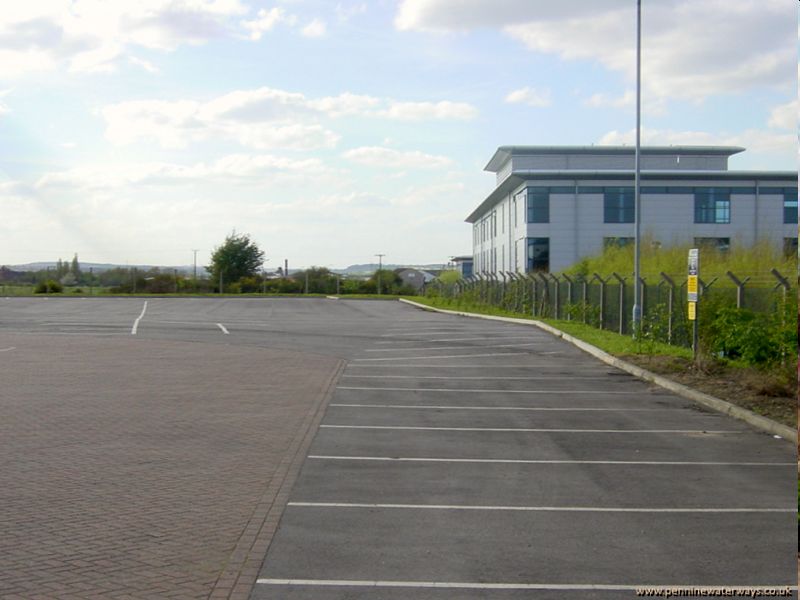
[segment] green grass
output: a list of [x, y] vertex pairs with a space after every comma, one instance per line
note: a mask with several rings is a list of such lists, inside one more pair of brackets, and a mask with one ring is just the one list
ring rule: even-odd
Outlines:
[[[611, 331], [598, 329], [590, 325], [573, 321], [550, 319], [535, 319], [599, 348], [615, 356], [634, 355], [638, 354], [647, 355], [673, 356], [691, 359], [692, 355], [691, 350], [658, 342], [644, 340], [638, 341], [627, 335], [621, 335]], [[447, 299], [426, 297], [415, 297], [407, 299], [432, 307], [473, 313], [516, 318], [530, 320], [535, 320], [531, 317], [491, 307], [464, 304], [458, 305]]]

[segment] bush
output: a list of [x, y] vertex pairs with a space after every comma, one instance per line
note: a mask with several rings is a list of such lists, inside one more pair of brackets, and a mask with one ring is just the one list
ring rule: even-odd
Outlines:
[[705, 330], [708, 340], [708, 347], [711, 352], [732, 359], [739, 359], [749, 364], [760, 365], [775, 363], [785, 359], [791, 348], [796, 347], [797, 335], [795, 329], [780, 322], [780, 316], [755, 313], [749, 310], [727, 306], [719, 309]]
[[63, 286], [59, 282], [52, 280], [47, 280], [37, 284], [35, 289], [35, 293], [39, 294], [48, 293], [63, 293]]

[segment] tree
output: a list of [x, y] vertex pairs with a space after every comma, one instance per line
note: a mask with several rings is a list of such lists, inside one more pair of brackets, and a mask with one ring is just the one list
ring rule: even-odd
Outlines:
[[221, 274], [223, 281], [233, 283], [244, 277], [252, 277], [258, 274], [263, 264], [264, 254], [250, 238], [248, 234], [237, 234], [233, 232], [226, 238], [224, 243], [213, 251], [211, 258], [211, 264], [205, 268], [210, 274], [213, 282], [218, 283]]
[[75, 278], [77, 280], [81, 277], [81, 272], [77, 253], [75, 253], [71, 263], [69, 271]]

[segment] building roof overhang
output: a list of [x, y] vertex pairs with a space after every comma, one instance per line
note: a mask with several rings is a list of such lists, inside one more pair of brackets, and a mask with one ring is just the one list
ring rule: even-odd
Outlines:
[[[542, 171], [538, 170], [519, 170], [513, 172], [490, 193], [486, 198], [464, 221], [474, 223], [493, 205], [527, 181], [544, 180], [560, 180], [570, 183], [591, 180], [612, 180], [633, 182], [635, 174], [633, 170], [605, 170], [599, 171], [563, 170]], [[796, 186], [799, 173], [791, 171], [730, 171], [688, 170], [684, 171], [668, 170], [647, 170], [640, 173], [642, 181], [665, 180], [670, 181], [701, 180], [719, 182], [729, 181], [790, 182]]]
[[[539, 155], [554, 154], [563, 155], [567, 154], [572, 155], [590, 154], [595, 155], [635, 155], [635, 146], [543, 146], [510, 145], [499, 147], [487, 164], [484, 170], [497, 173], [512, 155]], [[639, 148], [642, 155], [702, 155], [729, 156], [745, 151], [745, 148], [737, 146], [648, 146]]]

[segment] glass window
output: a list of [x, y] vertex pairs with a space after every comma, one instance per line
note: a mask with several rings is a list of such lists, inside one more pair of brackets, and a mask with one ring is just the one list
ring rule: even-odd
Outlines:
[[635, 214], [634, 195], [634, 188], [630, 187], [606, 187], [604, 190], [604, 223], [633, 223]]
[[798, 198], [797, 189], [788, 188], [784, 191], [783, 212], [783, 222], [788, 224], [791, 223], [798, 224]]
[[549, 223], [549, 188], [536, 188], [532, 187], [527, 189], [527, 223]]
[[695, 247], [701, 249], [712, 250], [722, 252], [727, 252], [730, 248], [730, 237], [696, 237], [694, 240]]
[[695, 223], [710, 223], [725, 224], [730, 223], [730, 193], [729, 189], [721, 188], [697, 188], [695, 191]]
[[634, 237], [604, 237], [603, 241], [604, 243], [604, 248], [620, 247], [619, 248], [634, 244]]
[[527, 238], [527, 266], [526, 271], [549, 271], [549, 238]]
[[784, 238], [784, 242], [783, 249], [784, 254], [787, 258], [798, 257], [798, 237], [792, 237], [790, 238]]

